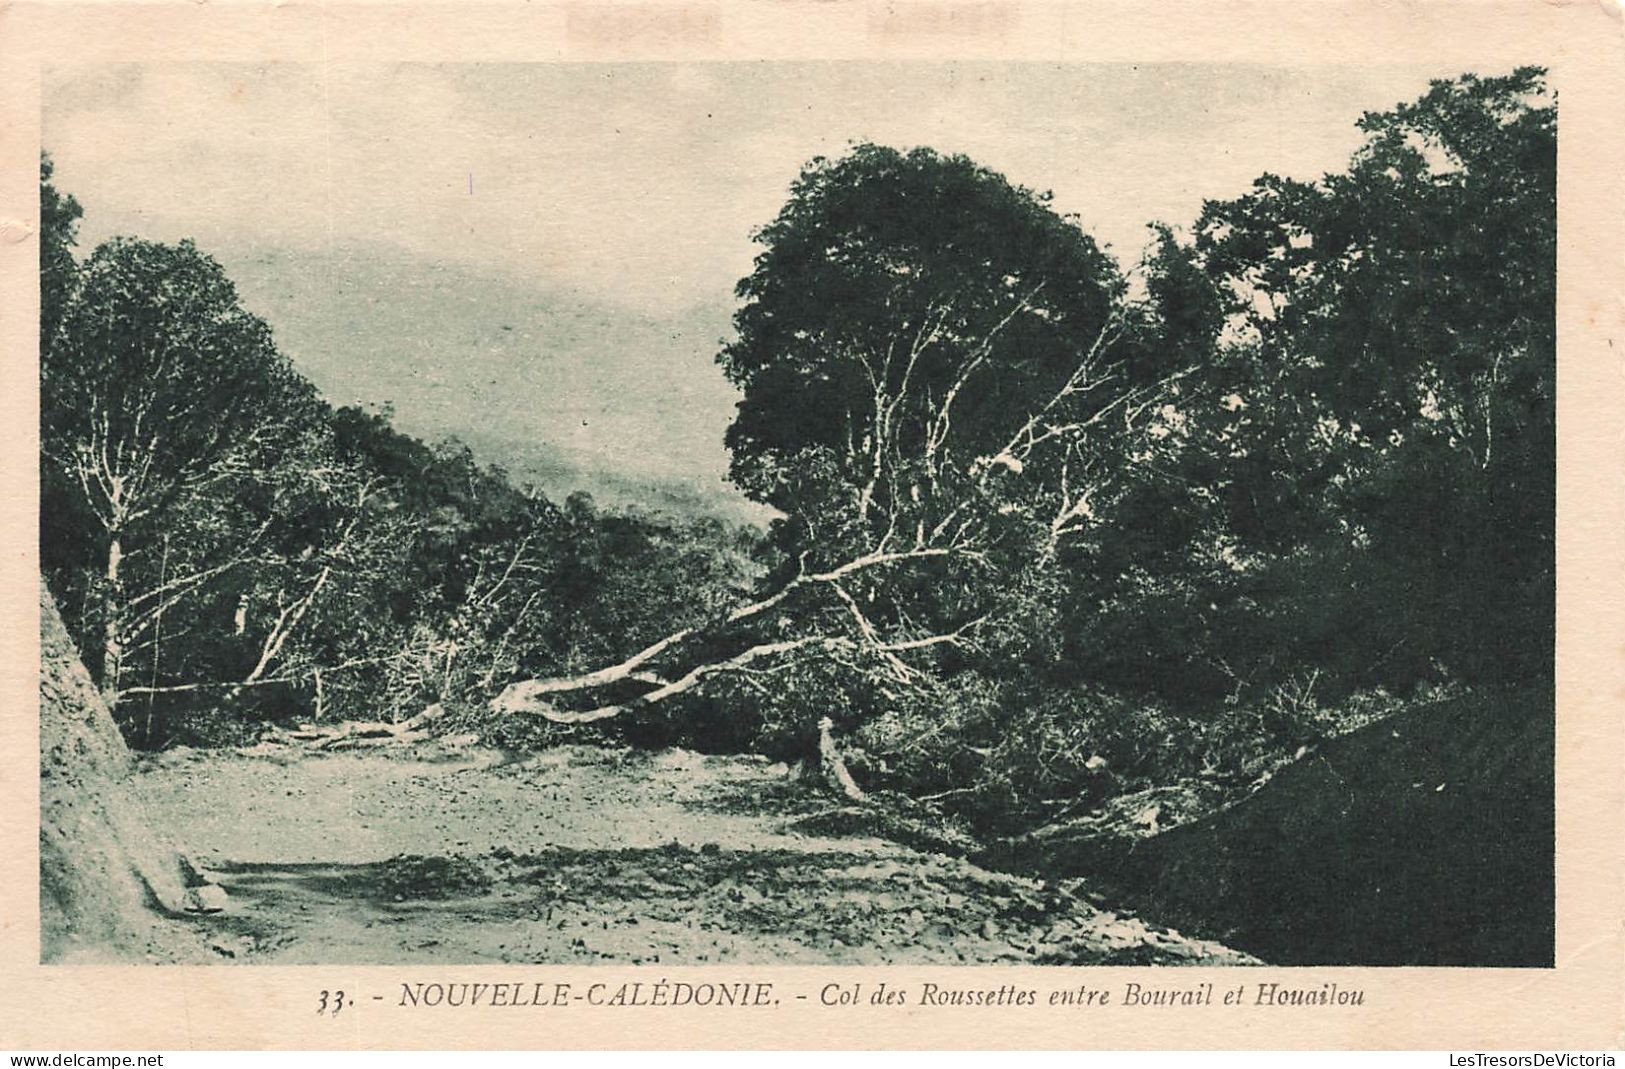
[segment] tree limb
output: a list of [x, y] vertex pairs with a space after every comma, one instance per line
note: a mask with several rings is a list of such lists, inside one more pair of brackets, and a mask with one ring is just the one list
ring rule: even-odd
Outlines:
[[746, 667], [755, 661], [818, 645], [834, 645], [846, 640], [814, 636], [799, 639], [757, 644], [726, 660], [699, 665], [682, 676], [628, 702], [578, 711], [561, 710], [540, 698], [548, 692], [537, 687], [550, 681], [524, 681], [510, 685], [490, 703], [495, 712], [538, 715], [551, 722], [562, 724], [584, 724], [611, 718], [633, 709], [646, 707], [693, 689], [709, 676]]
[[[616, 664], [580, 675], [521, 681], [510, 685], [503, 693], [516, 692], [533, 699], [546, 695], [580, 692], [639, 678], [635, 674], [651, 661], [687, 641], [708, 628], [696, 626], [673, 632]], [[799, 574], [773, 595], [736, 608], [711, 627], [726, 626], [760, 616], [779, 606], [798, 590], [814, 584], [834, 584], [846, 577], [872, 568], [912, 560], [946, 557], [955, 552], [949, 548], [921, 547], [902, 551], [867, 553], [823, 572]]]

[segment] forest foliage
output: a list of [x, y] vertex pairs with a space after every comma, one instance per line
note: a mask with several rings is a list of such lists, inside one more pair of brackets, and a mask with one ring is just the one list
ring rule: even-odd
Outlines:
[[979, 827], [1008, 831], [1085, 809], [1118, 792], [1190, 777], [1246, 778], [1306, 744], [1444, 689], [1550, 686], [1554, 637], [1555, 103], [1538, 69], [1436, 82], [1420, 100], [1360, 119], [1364, 142], [1344, 170], [1309, 182], [1268, 175], [1182, 226], [1156, 223], [1138, 263], [1119, 263], [1042, 195], [962, 157], [864, 144], [806, 165], [777, 217], [765, 225], [720, 367], [742, 395], [728, 438], [736, 486], [778, 512], [769, 529], [597, 509], [584, 493], [551, 502], [453, 442], [428, 445], [392, 429], [388, 414], [329, 406], [299, 374], [203, 250], [119, 237], [75, 258], [76, 201], [56, 190], [42, 159], [42, 555], [47, 578], [92, 672], [138, 746], [248, 738], [260, 723], [314, 717], [403, 718], [440, 701], [458, 724], [513, 743], [587, 730], [637, 741], [808, 757], [827, 717], [864, 783], [924, 800]]

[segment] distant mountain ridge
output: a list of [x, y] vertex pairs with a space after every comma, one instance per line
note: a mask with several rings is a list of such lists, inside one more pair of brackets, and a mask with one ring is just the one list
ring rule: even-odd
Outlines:
[[731, 299], [667, 314], [614, 306], [587, 296], [444, 262], [424, 261], [388, 246], [356, 243], [311, 252], [262, 246], [209, 248], [236, 282], [245, 305], [271, 323], [280, 347], [335, 405], [389, 406], [398, 429], [431, 442], [455, 436], [479, 456], [556, 499], [584, 489], [602, 504], [761, 522], [770, 513], [746, 499], [726, 479], [728, 456], [721, 440], [738, 397], [713, 360], [721, 340], [731, 329]]
[[486, 436], [476, 431], [457, 435], [484, 462], [502, 467], [517, 485], [532, 487], [557, 503], [578, 490], [591, 494], [597, 504], [620, 510], [632, 509], [668, 514], [683, 518], [707, 516], [764, 526], [778, 512], [748, 499], [720, 476], [715, 479], [649, 476], [614, 471], [592, 465], [590, 457], [576, 458], [543, 442], [528, 442]]

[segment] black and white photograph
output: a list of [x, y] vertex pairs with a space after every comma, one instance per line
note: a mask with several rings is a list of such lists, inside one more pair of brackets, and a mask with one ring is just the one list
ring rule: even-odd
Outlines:
[[[1112, 63], [1002, 60], [550, 62], [66, 62], [42, 72], [39, 177], [40, 955], [45, 964], [444, 966], [1436, 966], [1550, 969], [1555, 965], [1557, 94], [1543, 65]], [[1282, 1004], [1338, 996], [1283, 976]]]

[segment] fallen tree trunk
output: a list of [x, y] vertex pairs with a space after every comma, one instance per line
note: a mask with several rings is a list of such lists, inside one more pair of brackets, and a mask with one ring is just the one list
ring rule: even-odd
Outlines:
[[[820, 586], [833, 587], [854, 574], [896, 563], [949, 556], [954, 550], [942, 547], [918, 547], [909, 550], [869, 552], [819, 573], [802, 572], [771, 595], [738, 607], [710, 625], [684, 628], [667, 635], [616, 664], [574, 676], [526, 680], [512, 683], [490, 704], [499, 712], [536, 714], [558, 723], [581, 724], [616, 716], [630, 708], [650, 704], [692, 689], [706, 676], [745, 666], [756, 660], [817, 644], [834, 645], [845, 640], [819, 637], [755, 645], [727, 660], [701, 665], [673, 681], [643, 667], [697, 637], [772, 612], [802, 589]], [[589, 691], [628, 681], [647, 684], [654, 689], [631, 702], [574, 712], [556, 709], [547, 697]]]
[[491, 708], [499, 712], [538, 715], [554, 723], [567, 724], [585, 724], [617, 716], [632, 709], [648, 706], [694, 689], [708, 676], [727, 671], [743, 669], [753, 662], [812, 646], [839, 641], [818, 637], [757, 644], [728, 659], [698, 665], [674, 681], [667, 681], [657, 676], [643, 675], [640, 680], [654, 685], [653, 689], [629, 701], [578, 711], [561, 709], [546, 700], [546, 696], [570, 689], [559, 684], [575, 681], [545, 680], [522, 681], [510, 685], [491, 702]]

